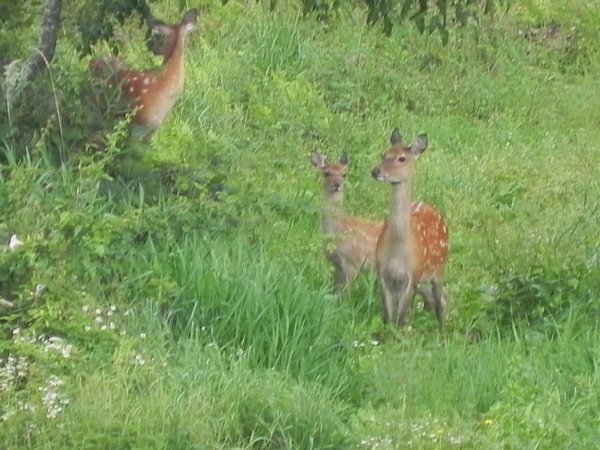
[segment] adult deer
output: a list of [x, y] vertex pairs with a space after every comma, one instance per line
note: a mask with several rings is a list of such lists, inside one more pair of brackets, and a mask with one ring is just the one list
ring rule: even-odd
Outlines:
[[184, 54], [185, 42], [187, 34], [196, 27], [198, 15], [196, 8], [186, 12], [179, 24], [166, 24], [153, 18], [148, 21], [154, 37], [163, 39], [153, 44], [151, 50], [154, 54], [163, 56], [163, 63], [160, 70], [137, 70], [128, 68], [121, 58], [112, 56], [97, 59], [90, 61], [90, 69], [93, 75], [97, 77], [107, 79], [111, 86], [120, 86], [123, 99], [127, 101], [129, 108], [134, 111], [131, 134], [141, 139], [148, 139], [163, 123], [183, 90], [184, 82]]
[[391, 183], [391, 195], [389, 217], [377, 242], [376, 253], [376, 262], [382, 294], [382, 309], [384, 322], [391, 322], [397, 325], [404, 325], [409, 318], [412, 299], [415, 289], [419, 283], [430, 282], [430, 289], [419, 290], [433, 305], [440, 328], [443, 326], [447, 307], [447, 299], [443, 290], [444, 272], [448, 254], [448, 228], [442, 216], [431, 206], [421, 202], [415, 204], [411, 204], [411, 179], [414, 162], [427, 149], [427, 136], [423, 134], [417, 137], [411, 147], [404, 146], [398, 129], [394, 129], [391, 135], [391, 148], [383, 155], [381, 163], [372, 170], [372, 175], [376, 180]]
[[365, 219], [349, 215], [343, 210], [344, 187], [345, 179], [349, 161], [346, 152], [342, 156], [338, 163], [327, 164], [325, 156], [315, 151], [311, 156], [312, 163], [322, 174], [324, 195], [321, 222], [323, 231], [326, 236], [324, 247], [325, 254], [334, 267], [334, 287], [337, 293], [343, 293], [356, 278], [361, 270], [374, 270], [375, 251], [377, 239], [383, 228], [383, 222]]

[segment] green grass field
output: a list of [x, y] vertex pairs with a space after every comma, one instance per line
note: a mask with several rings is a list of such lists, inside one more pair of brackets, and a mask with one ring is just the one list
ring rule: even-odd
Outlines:
[[[364, 10], [343, 9], [326, 24], [298, 14], [297, 5], [281, 1], [275, 12], [256, 2], [202, 3], [200, 25], [187, 44], [185, 93], [150, 144], [125, 141], [122, 124], [108, 134], [108, 150], [96, 151], [86, 121], [89, 114], [87, 60], [78, 57], [73, 36], [62, 35], [53, 64], [50, 108], [57, 111], [26, 148], [14, 135], [0, 136], [4, 165], [0, 167], [0, 243], [16, 234], [23, 244], [15, 249], [0, 248], [0, 297], [14, 305], [0, 310], [0, 449], [549, 449], [597, 449], [600, 441], [600, 150], [600, 49], [597, 45], [600, 13], [594, 2], [528, 0], [464, 28], [452, 27], [446, 47], [438, 35], [421, 35], [410, 22], [395, 27], [389, 38], [364, 22]], [[416, 164], [412, 197], [435, 205], [447, 217], [451, 235], [451, 253], [446, 284], [451, 300], [447, 327], [440, 333], [434, 316], [416, 305], [409, 326], [399, 330], [382, 325], [377, 277], [365, 273], [342, 300], [332, 294], [331, 271], [321, 251], [320, 211], [321, 181], [308, 156], [315, 150], [336, 159], [346, 150], [350, 159], [345, 206], [354, 214], [375, 219], [386, 218], [390, 187], [372, 180], [370, 172], [386, 150], [392, 128], [399, 127], [408, 139], [426, 131], [430, 146]], [[130, 65], [144, 67], [159, 64], [149, 56], [134, 25], [124, 31], [135, 37], [123, 51]], [[164, 1], [153, 6], [156, 16], [177, 21], [180, 2]]]

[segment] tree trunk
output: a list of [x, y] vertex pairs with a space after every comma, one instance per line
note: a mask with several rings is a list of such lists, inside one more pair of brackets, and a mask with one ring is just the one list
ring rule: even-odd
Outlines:
[[6, 73], [6, 94], [9, 110], [14, 106], [18, 104], [21, 96], [26, 86], [37, 77], [40, 72], [52, 61], [54, 55], [59, 29], [62, 0], [47, 0], [44, 7], [38, 45], [31, 57], [25, 62], [15, 61], [7, 66]]

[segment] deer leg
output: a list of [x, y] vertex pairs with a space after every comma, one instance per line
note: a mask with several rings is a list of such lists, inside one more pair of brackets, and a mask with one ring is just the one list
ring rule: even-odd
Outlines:
[[426, 311], [435, 311], [435, 299], [433, 293], [432, 288], [428, 286], [417, 286], [417, 292], [422, 296], [423, 300], [423, 309]]
[[414, 294], [414, 286], [411, 277], [407, 276], [398, 279], [397, 291], [396, 292], [398, 304], [398, 314], [396, 322], [399, 326], [405, 325], [410, 317], [412, 298]]
[[336, 294], [341, 294], [346, 290], [348, 283], [346, 275], [344, 271], [340, 266], [336, 265], [334, 268], [334, 290]]
[[355, 267], [350, 264], [346, 263], [343, 259], [335, 259], [334, 262], [334, 289], [337, 294], [343, 294], [348, 292], [351, 285], [358, 275], [358, 271]]
[[392, 322], [395, 316], [394, 299], [394, 291], [390, 285], [389, 280], [384, 274], [380, 274], [380, 284], [382, 299], [382, 312], [383, 322], [386, 324]]
[[413, 288], [413, 284], [410, 276], [403, 274], [396, 274], [389, 271], [384, 271], [381, 277], [381, 282], [383, 298], [383, 310], [384, 322], [392, 322], [399, 326], [404, 325], [407, 321], [410, 314], [410, 307]]
[[442, 328], [444, 324], [446, 311], [448, 302], [447, 297], [443, 290], [443, 283], [440, 279], [435, 279], [431, 281], [431, 286], [435, 304], [434, 304], [436, 316], [439, 324], [440, 328]]

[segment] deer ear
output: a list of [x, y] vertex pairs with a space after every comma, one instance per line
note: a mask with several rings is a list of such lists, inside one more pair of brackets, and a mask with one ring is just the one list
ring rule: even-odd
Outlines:
[[198, 10], [194, 8], [186, 12], [181, 21], [182, 25], [184, 23], [191, 23], [195, 24], [197, 21], [199, 15], [197, 11]]
[[402, 137], [400, 133], [398, 128], [394, 128], [394, 129], [392, 132], [390, 139], [390, 143], [395, 146], [396, 145], [398, 145], [402, 143]]
[[148, 29], [153, 30], [155, 26], [165, 25], [167, 24], [163, 21], [154, 17], [150, 12], [149, 14], [144, 17], [146, 24], [146, 25]]
[[428, 144], [427, 135], [428, 134], [422, 134], [418, 136], [417, 137], [411, 147], [411, 149], [412, 153], [418, 156], [426, 150]]
[[186, 33], [190, 31], [196, 27], [196, 25], [198, 18], [198, 13], [196, 9], [195, 8], [190, 10], [183, 16], [183, 17], [181, 21], [181, 25], [184, 29]]
[[311, 161], [314, 166], [319, 169], [323, 169], [325, 166], [325, 157], [323, 156], [318, 152], [313, 152], [311, 155]]
[[346, 152], [342, 152], [344, 153], [342, 154], [339, 162], [344, 165], [347, 166], [349, 162], [349, 160]]

